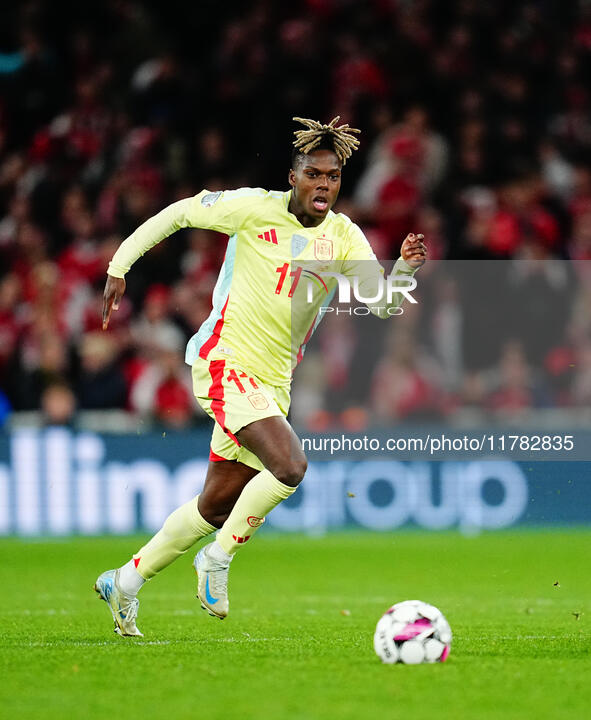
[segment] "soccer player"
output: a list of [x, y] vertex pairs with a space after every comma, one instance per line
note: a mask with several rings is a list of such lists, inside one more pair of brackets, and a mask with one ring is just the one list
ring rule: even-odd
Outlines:
[[[291, 191], [279, 192], [248, 188], [221, 192], [203, 191], [197, 195], [174, 203], [141, 225], [119, 248], [110, 263], [104, 294], [103, 330], [125, 291], [125, 274], [141, 255], [181, 227], [207, 228], [230, 235], [226, 254], [213, 295], [213, 311], [187, 345], [186, 362], [191, 366], [195, 398], [215, 421], [211, 444], [210, 461], [202, 493], [171, 513], [159, 532], [118, 569], [104, 572], [96, 581], [95, 591], [108, 603], [119, 635], [141, 635], [136, 624], [139, 588], [199, 540], [219, 529], [215, 540], [200, 550], [193, 561], [198, 577], [197, 598], [211, 615], [224, 619], [228, 613], [228, 571], [235, 552], [251, 539], [270, 511], [294, 492], [306, 473], [307, 462], [298, 438], [286, 419], [289, 408], [291, 373], [302, 357], [306, 345], [343, 275], [355, 283], [371, 312], [385, 318], [403, 301], [403, 289], [384, 300], [376, 290], [385, 285], [383, 270], [361, 230], [344, 215], [331, 212], [340, 190], [342, 167], [358, 145], [357, 130], [338, 123], [338, 116], [327, 125], [295, 117], [306, 129], [296, 131], [289, 180]], [[408, 234], [392, 272], [406, 284], [427, 257], [422, 235]]]

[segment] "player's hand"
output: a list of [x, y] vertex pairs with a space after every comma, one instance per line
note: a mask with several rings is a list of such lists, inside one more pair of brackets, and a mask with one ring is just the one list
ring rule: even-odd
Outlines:
[[424, 236], [421, 234], [415, 235], [413, 232], [407, 235], [401, 247], [401, 255], [405, 262], [413, 268], [420, 268], [426, 261], [427, 248], [423, 242]]
[[108, 275], [104, 291], [103, 300], [102, 326], [103, 330], [107, 329], [111, 316], [112, 310], [117, 310], [121, 299], [126, 289], [126, 283], [124, 278], [118, 278]]

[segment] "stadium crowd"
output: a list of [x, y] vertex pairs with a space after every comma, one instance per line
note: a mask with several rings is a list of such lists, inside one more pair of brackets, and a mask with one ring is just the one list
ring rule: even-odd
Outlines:
[[183, 231], [151, 250], [128, 276], [128, 290], [107, 334], [99, 329], [106, 265], [119, 243], [142, 222], [169, 203], [207, 188], [214, 190], [245, 185], [286, 188], [294, 114], [328, 120], [336, 114], [363, 131], [361, 149], [346, 166], [338, 208], [362, 226], [380, 259], [390, 263], [408, 231], [423, 232], [431, 260], [418, 277], [421, 302], [385, 325], [372, 318], [328, 317], [320, 327], [296, 376], [293, 411], [297, 424], [318, 429], [339, 425], [353, 428], [466, 412], [515, 415], [534, 407], [583, 407], [591, 402], [591, 262], [591, 186], [591, 3], [550, 1], [308, 0], [285, 4], [262, 0], [247, 4], [204, 1], [190, 8], [177, 0], [156, 7], [134, 0], [107, 0], [82, 7], [67, 3], [59, 14], [48, 0], [28, 0], [2, 8], [0, 34], [0, 423], [14, 411], [42, 408], [48, 422], [71, 422], [78, 409], [122, 408], [179, 429], [204, 420], [193, 399], [188, 368], [183, 363], [184, 344], [210, 312], [213, 286], [224, 254], [224, 237], [198, 229]]

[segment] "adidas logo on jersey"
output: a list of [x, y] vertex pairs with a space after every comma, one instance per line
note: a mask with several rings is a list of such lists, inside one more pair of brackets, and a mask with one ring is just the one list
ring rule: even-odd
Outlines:
[[264, 231], [264, 233], [256, 235], [259, 239], [264, 240], [273, 244], [277, 245], [278, 243], [276, 231], [273, 227], [270, 231]]

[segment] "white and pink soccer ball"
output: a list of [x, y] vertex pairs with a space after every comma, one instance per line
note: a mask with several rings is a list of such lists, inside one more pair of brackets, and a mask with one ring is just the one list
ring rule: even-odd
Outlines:
[[442, 613], [434, 606], [418, 600], [408, 600], [393, 605], [378, 621], [374, 637], [374, 649], [383, 663], [392, 664], [397, 663], [412, 664], [444, 662], [449, 655], [452, 638], [451, 628]]

